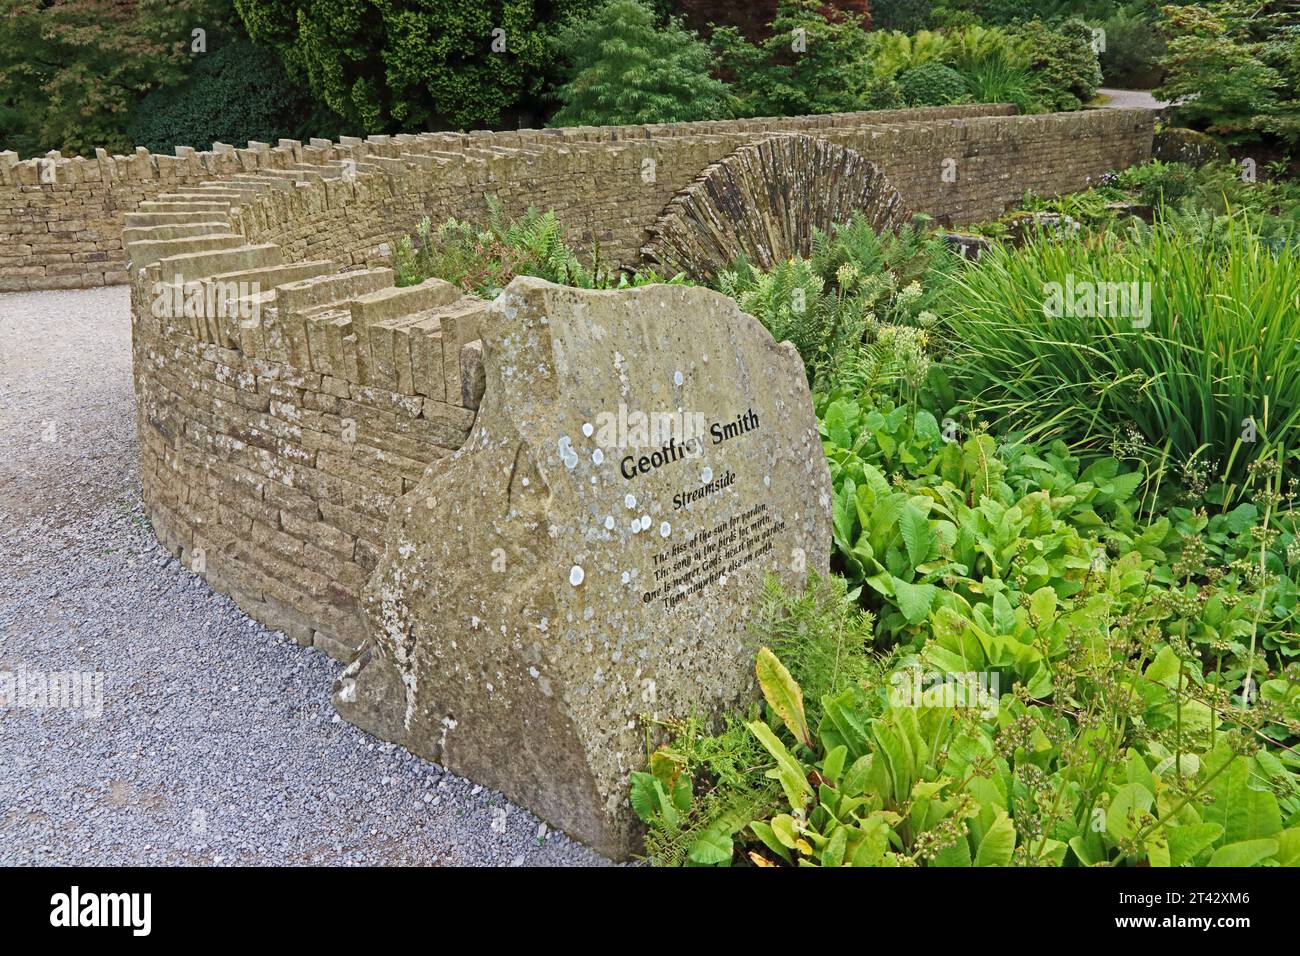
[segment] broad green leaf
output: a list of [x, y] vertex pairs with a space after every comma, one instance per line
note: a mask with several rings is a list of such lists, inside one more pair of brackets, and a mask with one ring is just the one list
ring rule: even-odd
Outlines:
[[872, 817], [862, 823], [859, 829], [861, 834], [850, 857], [850, 865], [857, 867], [878, 866], [883, 860], [889, 845], [889, 827], [882, 817]]
[[[773, 826], [763, 821], [751, 821], [750, 828], [764, 845], [787, 862], [793, 862], [788, 847], [776, 836]], [[793, 843], [793, 837], [791, 837], [791, 847]]]
[[1014, 609], [1004, 594], [999, 593], [994, 596], [992, 605], [993, 611], [993, 621], [996, 632], [1000, 635], [1013, 635], [1016, 630], [1017, 621]]
[[1039, 627], [1045, 627], [1051, 623], [1054, 618], [1057, 604], [1057, 596], [1055, 590], [1048, 586], [1044, 586], [1033, 592], [1030, 598], [1030, 612]]
[[790, 814], [780, 814], [773, 817], [771, 821], [771, 829], [776, 840], [782, 845], [790, 849], [794, 849], [797, 843], [798, 835], [794, 819]]
[[838, 867], [843, 864], [847, 841], [848, 831], [845, 826], [837, 826], [828, 841], [826, 846], [821, 853], [821, 862], [823, 866]]
[[799, 809], [805, 808], [812, 796], [812, 791], [802, 767], [765, 723], [754, 721], [745, 724], [750, 731], [776, 760], [777, 768], [769, 773], [778, 780], [792, 808]]
[[911, 566], [915, 568], [925, 562], [936, 539], [930, 528], [927, 516], [917, 505], [909, 501], [905, 506], [900, 517], [899, 526]]
[[732, 836], [733, 828], [725, 818], [714, 822], [700, 833], [688, 852], [688, 859], [694, 863], [706, 866], [716, 866], [729, 865], [732, 859], [734, 847]]
[[1139, 784], [1131, 783], [1119, 787], [1112, 799], [1106, 813], [1106, 831], [1114, 843], [1118, 844], [1132, 837], [1140, 825], [1138, 819], [1140, 815], [1150, 810], [1154, 802], [1154, 797], [1149, 790]]
[[781, 719], [797, 740], [811, 749], [814, 745], [807, 722], [801, 688], [769, 648], [762, 648], [758, 653], [755, 666], [758, 681], [767, 704]]
[[1251, 867], [1277, 853], [1279, 848], [1278, 841], [1273, 839], [1254, 839], [1227, 844], [1216, 850], [1207, 865], [1211, 867]]
[[865, 792], [872, 759], [872, 755], [868, 754], [857, 759], [849, 768], [844, 777], [840, 788], [847, 796], [856, 796]]
[[838, 745], [830, 751], [823, 762], [822, 775], [828, 780], [837, 785], [844, 768], [848, 751], [847, 745]]
[[1103, 859], [1099, 854], [1095, 854], [1089, 846], [1090, 841], [1082, 836], [1075, 836], [1068, 841], [1069, 845], [1082, 865], [1090, 867], [1095, 865]]
[[1189, 862], [1201, 851], [1216, 842], [1223, 832], [1222, 827], [1215, 823], [1201, 823], [1180, 826], [1174, 825], [1166, 827], [1171, 866], [1181, 866]]
[[937, 867], [970, 867], [972, 863], [969, 841], [964, 833], [955, 843], [939, 851], [929, 865]]
[[1300, 827], [1293, 827], [1276, 833], [1273, 837], [1279, 844], [1279, 849], [1276, 855], [1277, 862], [1280, 866], [1291, 867], [1300, 866]]
[[1006, 812], [1001, 811], [980, 842], [975, 859], [975, 866], [1009, 866], [1015, 848], [1016, 832], [1013, 824]]
[[1168, 685], [1176, 681], [1179, 669], [1180, 660], [1171, 647], [1165, 645], [1156, 655], [1145, 671], [1145, 677], [1149, 680]]
[[1215, 800], [1201, 812], [1204, 821], [1218, 823], [1223, 826], [1222, 845], [1269, 837], [1282, 829], [1280, 809], [1272, 793], [1250, 789], [1249, 784], [1249, 763], [1245, 757], [1231, 755], [1227, 748], [1222, 745], [1205, 759], [1206, 771], [1211, 774], [1226, 759], [1231, 759], [1231, 765], [1216, 776], [1209, 788]]
[[662, 787], [657, 793], [655, 785], [659, 782], [651, 773], [637, 771], [630, 774], [630, 802], [634, 811], [643, 822], [651, 823], [660, 812], [658, 792], [662, 792]]
[[914, 625], [921, 623], [929, 614], [937, 593], [937, 588], [933, 585], [914, 585], [894, 576], [891, 582], [899, 609], [909, 624]]

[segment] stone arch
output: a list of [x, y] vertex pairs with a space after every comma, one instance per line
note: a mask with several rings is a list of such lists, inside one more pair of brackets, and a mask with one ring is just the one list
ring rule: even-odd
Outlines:
[[650, 240], [641, 249], [644, 264], [664, 274], [684, 272], [697, 279], [711, 279], [742, 255], [764, 269], [798, 254], [808, 255], [814, 228], [827, 231], [832, 225], [847, 222], [854, 213], [863, 212], [877, 229], [894, 228], [909, 215], [900, 195], [890, 184], [879, 167], [854, 150], [810, 135], [776, 135], [741, 147], [705, 169], [695, 181], [674, 196], [649, 230]]

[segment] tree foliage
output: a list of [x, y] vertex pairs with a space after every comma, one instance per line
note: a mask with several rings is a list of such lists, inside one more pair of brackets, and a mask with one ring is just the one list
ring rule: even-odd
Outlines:
[[551, 125], [605, 125], [676, 122], [716, 118], [726, 114], [727, 85], [709, 75], [713, 58], [708, 48], [678, 22], [670, 20], [663, 29], [655, 29], [654, 12], [640, 0], [609, 0], [590, 18], [573, 22], [557, 36], [556, 49], [573, 66], [568, 80], [556, 93], [564, 107], [551, 119]]
[[875, 77], [867, 58], [868, 36], [858, 17], [845, 13], [825, 13], [816, 0], [781, 0], [767, 39], [751, 43], [732, 28], [717, 29], [712, 38], [739, 99], [739, 112], [749, 116], [795, 115], [886, 108], [903, 105], [894, 83]]
[[1300, 142], [1300, 39], [1294, 29], [1284, 30], [1282, 15], [1262, 11], [1257, 4], [1234, 0], [1202, 6], [1171, 6], [1164, 8], [1161, 28], [1168, 38], [1168, 53], [1162, 62], [1167, 78], [1156, 94], [1179, 103], [1175, 109], [1179, 121], [1220, 136], [1229, 142], [1243, 142], [1269, 132], [1291, 143]]
[[1030, 71], [1042, 85], [1041, 94], [1048, 111], [1076, 110], [1094, 97], [1102, 79], [1097, 53], [1094, 49], [1091, 29], [1083, 21], [1071, 18], [1052, 29], [1038, 19], [1019, 26], [1018, 30], [1026, 39], [1031, 52]]
[[322, 101], [364, 132], [405, 131], [446, 127], [479, 128], [499, 125], [511, 112], [537, 108], [552, 66], [551, 39], [566, 20], [591, 11], [597, 0], [425, 0], [417, 5], [399, 0], [321, 0], [305, 5], [289, 0], [234, 0], [252, 40], [278, 50], [290, 72], [304, 80]]
[[206, 150], [215, 140], [241, 145], [250, 139], [273, 143], [281, 137], [302, 138], [339, 132], [342, 121], [310, 97], [309, 93], [292, 81], [275, 55], [238, 36], [217, 38], [182, 85], [148, 93], [133, 110], [127, 134], [132, 142], [157, 152], [168, 152], [178, 144]]
[[135, 100], [149, 90], [174, 85], [183, 79], [193, 61], [192, 30], [219, 31], [226, 26], [230, 9], [228, 0], [0, 0], [0, 143], [25, 155], [56, 148], [68, 154], [91, 154], [96, 146], [122, 152], [132, 147], [125, 131], [128, 113]]

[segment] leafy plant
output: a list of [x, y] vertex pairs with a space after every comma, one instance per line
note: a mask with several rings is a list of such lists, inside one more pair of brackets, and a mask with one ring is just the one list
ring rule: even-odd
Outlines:
[[1157, 85], [1163, 76], [1159, 62], [1166, 49], [1165, 39], [1157, 27], [1158, 16], [1139, 3], [1121, 8], [1100, 23], [1100, 28], [1104, 31], [1105, 45], [1099, 56], [1101, 69], [1106, 83], [1111, 87], [1148, 89]]
[[[656, 855], [667, 816], [689, 846], [684, 859], [697, 865], [818, 866], [1196, 865], [1235, 866], [1300, 864], [1300, 826], [1296, 826], [1296, 777], [1240, 733], [1182, 739], [1173, 751], [1162, 740], [1136, 734], [1136, 725], [1181, 700], [1163, 663], [1119, 660], [1104, 652], [1069, 664], [1078, 698], [1067, 708], [1003, 694], [992, 712], [919, 700], [906, 689], [908, 665], [893, 671], [884, 708], [849, 695], [824, 694], [815, 736], [802, 713], [803, 690], [770, 651], [760, 650], [758, 672], [768, 717], [743, 724], [768, 758], [733, 785], [711, 788], [708, 802], [697, 801], [676, 741], [651, 752], [651, 772], [633, 775], [632, 805], [651, 827], [651, 859], [660, 864], [681, 861]], [[1119, 711], [1107, 710], [1125, 695], [1139, 703]], [[749, 807], [761, 811], [746, 822]]]
[[419, 4], [317, 0], [309, 4], [286, 3], [281, 0], [235, 0], [235, 5], [253, 41], [277, 51], [289, 72], [354, 127], [368, 133], [447, 128], [482, 128], [497, 125], [506, 117], [540, 109], [547, 81], [554, 78], [553, 36], [571, 19], [589, 14], [599, 0], [558, 0], [540, 6], [531, 0], [428, 0]]
[[1241, 0], [1165, 7], [1160, 27], [1168, 39], [1168, 52], [1161, 62], [1167, 74], [1156, 95], [1175, 102], [1174, 111], [1180, 122], [1202, 128], [1232, 144], [1257, 139], [1267, 132], [1279, 133], [1293, 144], [1300, 139], [1300, 64], [1294, 59], [1293, 40], [1281, 27], [1286, 13]]
[[742, 309], [758, 318], [778, 340], [790, 340], [799, 350], [815, 390], [826, 392], [851, 381], [901, 374], [916, 388], [926, 377], [926, 328], [934, 323], [933, 306], [956, 266], [956, 259], [940, 239], [931, 233], [923, 220], [900, 229], [896, 234], [877, 234], [862, 216], [828, 234], [814, 233], [810, 259], [796, 258], [763, 273], [743, 261], [719, 276], [717, 288], [738, 300]]
[[468, 292], [486, 298], [495, 297], [514, 276], [528, 275], [582, 288], [626, 288], [655, 283], [681, 284], [687, 281], [683, 274], [664, 278], [651, 271], [633, 274], [612, 271], [600, 262], [598, 247], [592, 253], [589, 266], [584, 264], [568, 242], [565, 232], [552, 211], [541, 212], [530, 206], [521, 217], [508, 218], [494, 195], [485, 196], [488, 215], [486, 226], [480, 227], [451, 218], [435, 230], [428, 216], [421, 221], [414, 236], [404, 237], [398, 244], [393, 260], [399, 286], [413, 285], [435, 276], [463, 287]]
[[[1019, 249], [996, 248], [954, 282], [948, 321], [959, 353], [954, 362], [962, 388], [982, 413], [992, 413], [1001, 423], [1093, 447], [1111, 443], [1130, 422], [1148, 443], [1181, 462], [1202, 454], [1223, 463], [1238, 478], [1251, 458], [1277, 448], [1292, 456], [1300, 443], [1300, 358], [1288, 328], [1300, 281], [1291, 250], [1275, 250], [1234, 220], [1224, 243], [1194, 242], [1173, 223], [1121, 235], [1040, 237]], [[1109, 296], [1118, 288], [1129, 289], [1129, 307]], [[1295, 458], [1286, 457], [1287, 469], [1294, 475]]]
[[778, 116], [889, 108], [903, 105], [896, 87], [889, 79], [874, 76], [867, 58], [868, 36], [857, 17], [844, 12], [828, 17], [816, 0], [780, 0], [766, 38], [752, 43], [733, 28], [718, 28], [711, 37], [721, 66], [738, 98], [738, 114], [746, 116]]
[[0, 5], [0, 142], [28, 156], [54, 148], [71, 155], [93, 156], [95, 147], [126, 153], [134, 146], [126, 131], [129, 112], [142, 94], [178, 84], [204, 53], [192, 52], [191, 29], [200, 23], [215, 40], [231, 23], [229, 0], [139, 0], [130, 4], [104, 0], [64, 0], [54, 3], [33, 3], [28, 0], [1, 0]]
[[342, 120], [313, 100], [301, 87], [292, 83], [275, 55], [239, 38], [212, 38], [209, 52], [198, 59], [190, 76], [181, 85], [148, 93], [132, 110], [127, 140], [157, 152], [171, 152], [175, 145], [188, 145], [203, 151], [216, 141], [240, 144], [250, 140], [275, 143], [279, 138], [305, 139], [324, 130], [340, 128]]
[[957, 71], [937, 61], [930, 61], [905, 72], [898, 77], [898, 85], [906, 103], [913, 107], [940, 106], [963, 102], [969, 97], [965, 80]]
[[[869, 440], [844, 422], [844, 399], [836, 399], [823, 412], [836, 495], [836, 550], [856, 535], [858, 555], [879, 555], [890, 583], [875, 642], [901, 625], [913, 638], [886, 655], [870, 654], [871, 617], [854, 618], [845, 584], [813, 580], [806, 595], [791, 599], [769, 581], [756, 628], [759, 639], [780, 638], [756, 654], [756, 674], [767, 708], [727, 717], [723, 734], [711, 736], [694, 720], [660, 722], [669, 739], [652, 742], [647, 773], [633, 775], [633, 805], [649, 826], [648, 853], [656, 863], [909, 866], [1054, 865], [1300, 865], [1300, 763], [1278, 743], [1300, 733], [1296, 668], [1255, 684], [1250, 674], [1263, 613], [1273, 586], [1266, 577], [1207, 576], [1206, 568], [1227, 553], [1248, 553], [1259, 540], [1258, 568], [1271, 565], [1274, 541], [1249, 530], [1274, 527], [1279, 500], [1262, 491], [1263, 514], [1244, 504], [1188, 532], [1186, 517], [1140, 524], [1134, 499], [1143, 477], [1105, 459], [1084, 470], [1060, 443], [1043, 452], [976, 434], [959, 447], [916, 419], [903, 442], [880, 439], [909, 430], [858, 414]], [[1193, 637], [1204, 626], [1252, 643], [1228, 656], [1247, 672], [1230, 678], [1222, 656], [1233, 639]], [[951, 565], [930, 584], [900, 588], [898, 574], [924, 574], [940, 563]], [[1230, 592], [1264, 583], [1256, 599]], [[1276, 472], [1260, 471], [1266, 489], [1275, 487]], [[867, 499], [854, 487], [852, 474], [863, 476]], [[854, 501], [853, 518], [844, 518], [844, 497]], [[1283, 536], [1294, 542], [1294, 512]], [[942, 447], [928, 462], [918, 451]]]
[[1101, 83], [1101, 71], [1093, 44], [1092, 29], [1079, 19], [1070, 18], [1054, 29], [1035, 19], [1016, 28], [1031, 52], [1029, 65], [1030, 73], [1038, 79], [1047, 111], [1075, 110], [1092, 99]]
[[676, 122], [717, 118], [727, 115], [727, 86], [710, 75], [712, 60], [711, 50], [673, 19], [657, 30], [653, 12], [640, 0], [609, 0], [587, 17], [570, 23], [556, 38], [554, 49], [572, 65], [566, 81], [555, 94], [564, 105], [550, 121], [550, 125], [605, 125]]

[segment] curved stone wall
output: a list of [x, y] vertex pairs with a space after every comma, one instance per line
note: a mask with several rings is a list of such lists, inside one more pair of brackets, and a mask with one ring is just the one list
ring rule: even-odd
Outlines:
[[[512, 214], [530, 205], [553, 209], [578, 242], [617, 262], [632, 263], [667, 203], [711, 164], [770, 133], [806, 133], [853, 149], [880, 167], [909, 207], [958, 224], [998, 215], [1029, 188], [1046, 195], [1081, 188], [1092, 178], [1150, 157], [1152, 121], [1149, 111], [1111, 110], [1023, 117], [1008, 106], [969, 106], [652, 126], [425, 134], [250, 144], [244, 149], [216, 143], [210, 152], [178, 147], [176, 157], [138, 151], [132, 156], [48, 157], [20, 162], [13, 152], [0, 155], [0, 291], [93, 286], [127, 281], [124, 245], [141, 238], [130, 230], [171, 223], [175, 238], [202, 234], [191, 227], [206, 221], [253, 239], [279, 242], [290, 259], [320, 256], [356, 264], [376, 264], [386, 259], [383, 247], [411, 229], [420, 216], [481, 218], [483, 193], [496, 192]], [[323, 215], [347, 202], [350, 219]]]

